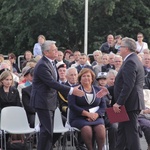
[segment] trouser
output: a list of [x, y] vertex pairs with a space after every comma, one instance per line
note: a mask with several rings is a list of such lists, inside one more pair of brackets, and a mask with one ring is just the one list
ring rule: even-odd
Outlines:
[[124, 150], [122, 149], [131, 150], [139, 150], [141, 149], [140, 144], [139, 136], [138, 131], [138, 123], [137, 119], [138, 117], [139, 111], [130, 111], [132, 112], [128, 112], [128, 115], [130, 120], [128, 121], [119, 123], [118, 128], [118, 132], [117, 141], [116, 150]]
[[52, 150], [53, 148], [53, 132], [54, 116], [54, 111], [44, 110], [40, 109], [36, 109], [36, 111], [38, 115], [40, 122], [40, 132], [38, 142], [37, 150]]

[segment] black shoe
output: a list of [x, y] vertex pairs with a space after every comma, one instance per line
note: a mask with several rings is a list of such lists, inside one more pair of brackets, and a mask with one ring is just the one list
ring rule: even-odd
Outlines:
[[78, 144], [80, 145], [76, 146], [76, 150], [87, 150], [87, 149], [85, 145], [86, 144]]

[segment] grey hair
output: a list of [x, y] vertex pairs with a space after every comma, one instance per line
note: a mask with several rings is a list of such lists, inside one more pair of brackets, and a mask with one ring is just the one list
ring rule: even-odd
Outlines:
[[137, 48], [135, 40], [131, 38], [126, 37], [122, 39], [122, 43], [123, 41], [126, 47], [127, 45], [128, 49], [132, 52], [135, 52]]
[[115, 58], [113, 59], [117, 58], [121, 58], [122, 60], [122, 56], [119, 55], [115, 55]]
[[55, 41], [47, 40], [41, 45], [42, 52], [44, 55], [44, 51], [49, 51], [51, 46], [52, 45], [56, 43]]
[[116, 77], [118, 72], [116, 70], [110, 69], [108, 73], [107, 72], [107, 77], [111, 76], [109, 75], [114, 75]]
[[70, 70], [75, 70], [78, 75], [78, 72], [76, 68], [74, 67], [69, 67], [66, 71], [66, 75], [68, 75]]
[[95, 50], [93, 53], [93, 55], [96, 53], [100, 53], [98, 54], [102, 55], [102, 52], [99, 50]]

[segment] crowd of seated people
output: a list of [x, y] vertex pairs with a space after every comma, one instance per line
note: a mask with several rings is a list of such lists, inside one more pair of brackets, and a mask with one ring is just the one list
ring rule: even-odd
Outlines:
[[[123, 63], [123, 59], [119, 54], [119, 48], [121, 41], [122, 37], [119, 35], [114, 38], [113, 35], [108, 35], [107, 41], [101, 45], [100, 50], [95, 50], [93, 53], [94, 59], [93, 63], [89, 61], [87, 54], [79, 52], [79, 50], [75, 51], [68, 49], [64, 52], [60, 50], [58, 52], [58, 58], [56, 58], [55, 63], [57, 68], [59, 80], [57, 81], [61, 84], [64, 84], [68, 86], [73, 86], [80, 85], [80, 87], [85, 93], [84, 101], [83, 99], [81, 104], [80, 102], [80, 98], [73, 96], [63, 95], [65, 94], [58, 91], [58, 106], [61, 110], [64, 126], [67, 116], [67, 111], [70, 106], [71, 110], [70, 115], [71, 113], [70, 121], [71, 125], [75, 126], [81, 130], [81, 138], [78, 138], [84, 143], [82, 148], [82, 145], [79, 149], [92, 149], [92, 140], [93, 132], [99, 148], [100, 150], [104, 146], [105, 136], [105, 127], [108, 131], [109, 149], [114, 150], [117, 138], [117, 129], [118, 123], [110, 124], [107, 115], [103, 118], [103, 114], [106, 107], [111, 107], [115, 102], [113, 95], [113, 87], [117, 73], [121, 67]], [[32, 77], [34, 72], [34, 68], [36, 64], [42, 56], [40, 46], [45, 40], [44, 36], [40, 35], [38, 38], [38, 43], [36, 43], [34, 47], [33, 54], [30, 50], [25, 51], [24, 56], [24, 60], [22, 60], [19, 68], [16, 62], [17, 58], [13, 52], [8, 54], [8, 59], [4, 58], [2, 54], [0, 54], [0, 79], [1, 83], [0, 90], [0, 109], [1, 109], [7, 106], [17, 106], [24, 107], [26, 112], [30, 127], [34, 128], [35, 111], [30, 105], [30, 95], [32, 88]], [[148, 47], [147, 43], [143, 42], [144, 37], [142, 33], [137, 33], [137, 51], [139, 58], [142, 62], [145, 73], [145, 81], [143, 84], [143, 89], [150, 89], [150, 51]], [[150, 136], [146, 133], [150, 133], [150, 129], [148, 126], [150, 120], [146, 118], [145, 122], [143, 121], [142, 114], [150, 114], [149, 110], [150, 108], [145, 109], [147, 110], [142, 110], [139, 120], [139, 124], [143, 131], [149, 148], [150, 150]], [[104, 99], [94, 99], [94, 95], [102, 86], [107, 87], [110, 93], [102, 98]], [[97, 113], [91, 114], [86, 110], [88, 110], [93, 107], [95, 107], [98, 105], [100, 110]], [[76, 104], [72, 99], [79, 99]], [[78, 123], [78, 119], [81, 120], [81, 124]], [[105, 107], [103, 103], [107, 103]], [[85, 130], [88, 131], [85, 135]], [[89, 78], [87, 82], [86, 77]], [[93, 126], [91, 129], [91, 125]]]

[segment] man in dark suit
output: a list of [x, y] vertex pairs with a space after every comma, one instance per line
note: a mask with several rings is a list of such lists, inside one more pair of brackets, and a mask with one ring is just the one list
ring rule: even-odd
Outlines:
[[30, 125], [31, 128], [34, 128], [35, 116], [35, 112], [34, 108], [30, 106], [30, 98], [32, 87], [32, 85], [29, 86], [22, 89], [22, 99], [23, 105], [27, 115], [28, 121]]
[[80, 51], [76, 51], [73, 53], [74, 57], [74, 61], [72, 62], [70, 62], [69, 67], [76, 67], [78, 64], [79, 58], [81, 54]]
[[94, 71], [92, 67], [93, 66], [88, 65], [91, 63], [88, 64], [87, 60], [88, 62], [88, 57], [85, 53], [81, 53], [81, 56], [79, 58], [79, 64], [76, 68], [78, 72], [78, 73], [84, 68], [88, 68], [92, 70], [93, 71]]
[[144, 109], [143, 85], [144, 79], [144, 72], [142, 64], [137, 56], [134, 52], [136, 51], [136, 44], [134, 40], [130, 38], [124, 38], [122, 41], [120, 48], [120, 55], [124, 58], [124, 62], [117, 75], [115, 80], [114, 89], [114, 98], [116, 102], [113, 106], [114, 111], [117, 113], [121, 112], [120, 111], [120, 106], [125, 105], [130, 121], [119, 123], [118, 128], [118, 136], [117, 141], [116, 150], [123, 150], [125, 147], [125, 150], [140, 150], [140, 146], [139, 137], [138, 133], [137, 120], [140, 110]]
[[111, 52], [116, 53], [115, 50], [115, 46], [114, 48], [115, 45], [114, 40], [114, 36], [110, 34], [107, 36], [107, 42], [103, 43], [100, 48], [100, 50], [102, 53], [106, 53], [109, 54]]
[[54, 41], [52, 41], [48, 40], [43, 43], [41, 47], [42, 49], [43, 56], [39, 61], [35, 67], [33, 79], [31, 97], [31, 103], [32, 107], [34, 107], [38, 115], [41, 124], [40, 127], [40, 135], [39, 137], [37, 150], [52, 150], [53, 132], [54, 116], [54, 112], [56, 108], [58, 103], [57, 100], [57, 91], [63, 92], [67, 94], [72, 94], [80, 96], [84, 95], [83, 91], [79, 90], [78, 87], [69, 87], [58, 82], [57, 81], [57, 77], [58, 77], [55, 64], [54, 65], [54, 61], [58, 54], [58, 51]]
[[[66, 70], [66, 74], [67, 82], [64, 84], [71, 87], [77, 85], [77, 81], [78, 73], [76, 68], [75, 67], [71, 67]], [[67, 96], [67, 95], [62, 92], [58, 92], [58, 97], [60, 108], [61, 111], [63, 116], [67, 118], [68, 103]]]
[[111, 53], [110, 55], [109, 53], [109, 64], [107, 64], [103, 66], [102, 67], [102, 72], [109, 72], [110, 69], [115, 69], [114, 62], [115, 54]]

